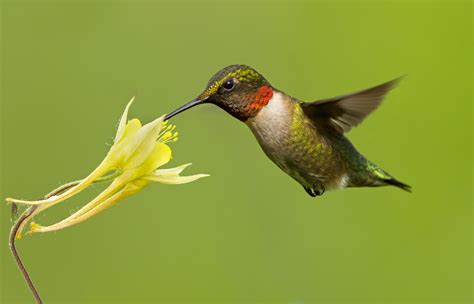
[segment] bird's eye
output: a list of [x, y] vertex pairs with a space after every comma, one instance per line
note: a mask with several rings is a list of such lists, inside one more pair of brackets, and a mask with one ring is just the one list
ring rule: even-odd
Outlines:
[[232, 79], [228, 79], [230, 80], [225, 81], [222, 85], [223, 88], [227, 91], [231, 91], [235, 86], [234, 80]]

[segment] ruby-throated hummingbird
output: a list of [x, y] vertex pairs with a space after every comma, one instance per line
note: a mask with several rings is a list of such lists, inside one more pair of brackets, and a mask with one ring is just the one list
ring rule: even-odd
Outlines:
[[198, 97], [167, 115], [164, 119], [169, 119], [179, 113], [197, 105], [207, 103], [215, 104], [247, 125], [253, 133], [265, 153], [276, 165], [302, 185], [308, 194], [314, 197], [323, 194], [325, 190], [340, 189], [347, 187], [369, 187], [393, 185], [410, 192], [411, 187], [399, 181], [360, 154], [344, 135], [378, 107], [387, 92], [397, 84], [398, 79], [355, 93], [313, 102], [303, 102], [275, 88], [256, 70], [246, 65], [231, 65], [217, 72], [210, 80], [206, 88]]

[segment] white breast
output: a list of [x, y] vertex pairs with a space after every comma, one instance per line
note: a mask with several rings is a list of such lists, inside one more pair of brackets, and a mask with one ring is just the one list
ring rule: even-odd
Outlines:
[[291, 116], [292, 100], [282, 93], [275, 91], [272, 98], [266, 106], [262, 108], [256, 116], [248, 120], [247, 124], [254, 134], [260, 145], [269, 158], [273, 160], [279, 167], [287, 171], [287, 162], [290, 156], [291, 155], [286, 155], [287, 150], [280, 148], [288, 145], [288, 141], [290, 138], [289, 133], [291, 129]]
[[272, 117], [285, 115], [288, 113], [284, 111], [285, 109], [285, 103], [288, 102], [288, 98], [280, 92], [274, 92], [274, 93], [268, 104], [264, 107], [262, 109], [258, 114], [257, 116], [264, 117], [272, 118]]
[[285, 135], [289, 129], [289, 125], [291, 122], [291, 116], [289, 112], [291, 100], [282, 93], [275, 91], [272, 97], [267, 105], [261, 109], [257, 115], [247, 121], [248, 126], [250, 127], [257, 137], [265, 136], [266, 137], [277, 138]]

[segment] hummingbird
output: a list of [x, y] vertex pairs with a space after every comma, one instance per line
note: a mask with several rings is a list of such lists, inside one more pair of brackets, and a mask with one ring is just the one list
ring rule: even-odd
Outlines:
[[399, 78], [358, 92], [311, 102], [304, 102], [272, 86], [264, 76], [248, 65], [230, 65], [217, 72], [209, 81], [203, 92], [196, 98], [166, 115], [165, 120], [195, 106], [203, 104], [214, 104], [247, 125], [257, 140], [265, 154], [281, 169], [299, 183], [311, 197], [321, 196], [327, 190], [335, 190], [350, 187], [374, 187], [392, 185], [407, 191], [411, 190], [410, 186], [398, 180], [363, 156], [353, 145], [344, 134], [360, 123], [379, 106], [387, 93], [398, 84]]

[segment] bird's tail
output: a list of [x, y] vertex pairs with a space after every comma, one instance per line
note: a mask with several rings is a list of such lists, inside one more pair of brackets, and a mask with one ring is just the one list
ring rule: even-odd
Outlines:
[[392, 177], [393, 178], [384, 180], [385, 183], [391, 185], [395, 186], [399, 188], [408, 192], [411, 192], [412, 190], [411, 186], [400, 181]]
[[369, 169], [369, 170], [371, 174], [374, 179], [374, 186], [390, 185], [395, 186], [399, 188], [408, 192], [411, 192], [412, 189], [410, 185], [404, 183], [398, 180], [385, 171], [374, 164], [370, 162]]

